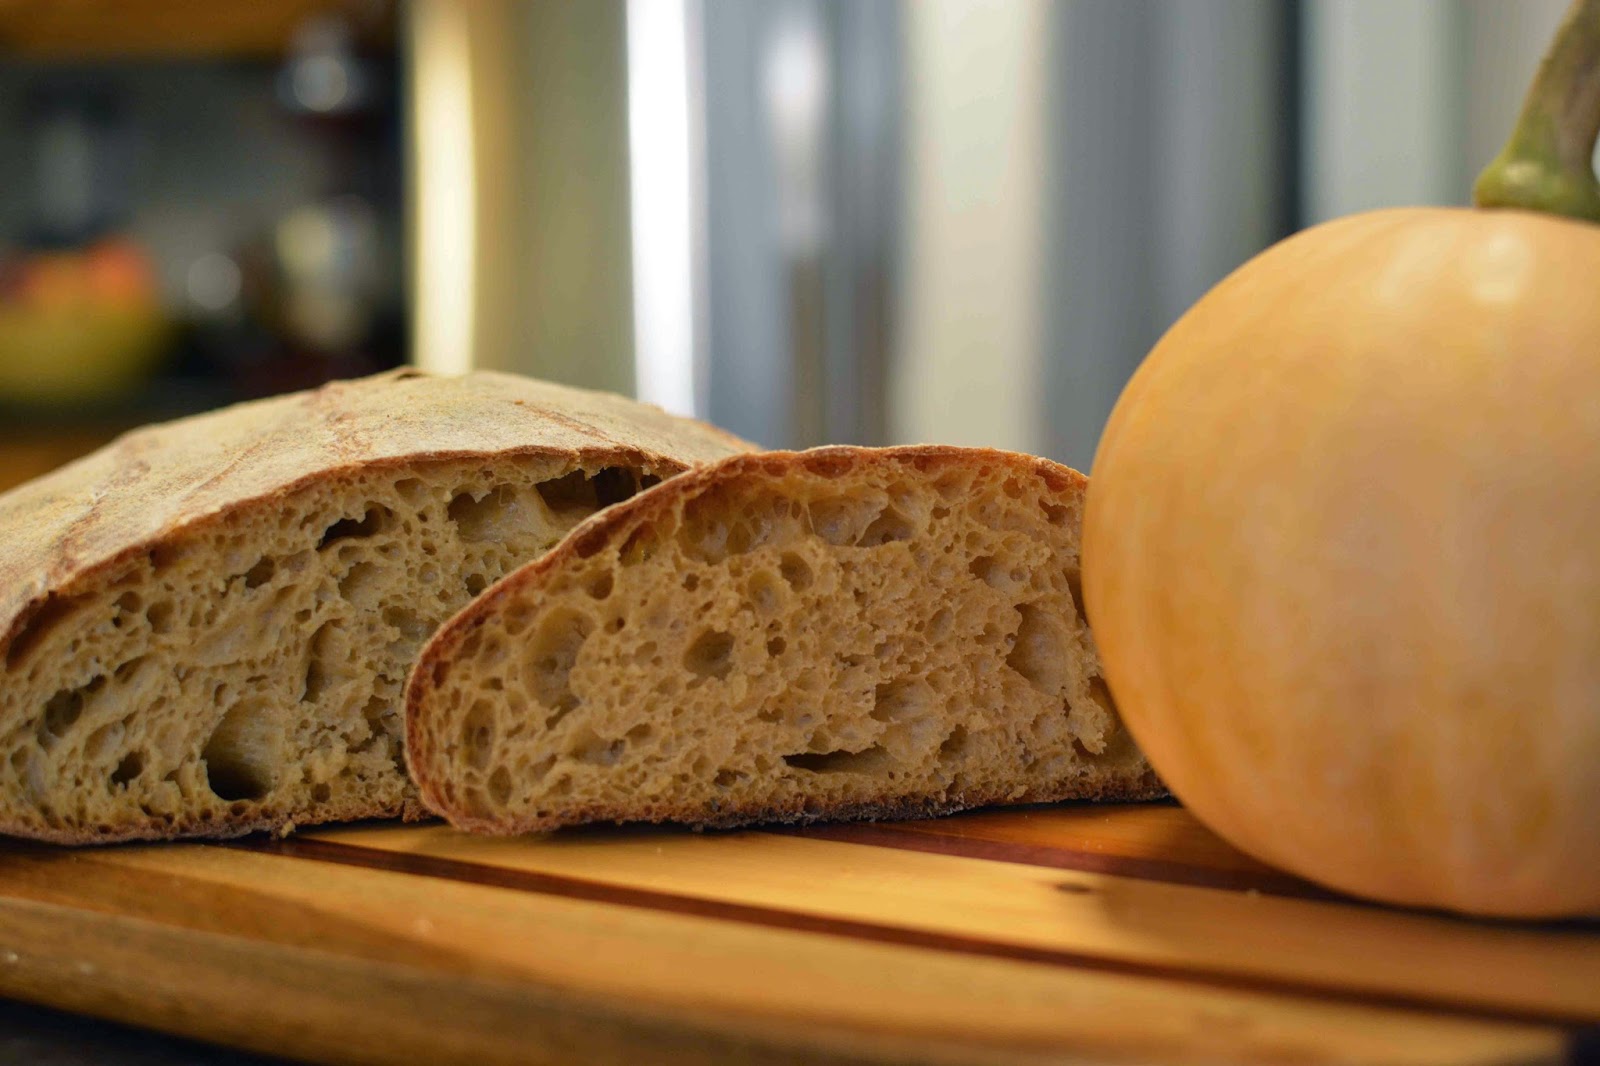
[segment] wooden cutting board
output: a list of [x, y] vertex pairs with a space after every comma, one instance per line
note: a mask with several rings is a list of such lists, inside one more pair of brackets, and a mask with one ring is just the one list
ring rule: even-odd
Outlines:
[[1176, 805], [990, 811], [935, 821], [716, 834], [608, 829], [515, 840], [471, 839], [438, 825], [357, 827], [242, 843], [69, 850], [0, 844], [0, 994], [248, 1048], [324, 1061], [501, 1063], [1158, 1061], [1508, 1063], [1589, 1060], [1600, 1020], [1600, 923], [1524, 924], [1479, 922], [1344, 902], [1256, 864], [1212, 837]]

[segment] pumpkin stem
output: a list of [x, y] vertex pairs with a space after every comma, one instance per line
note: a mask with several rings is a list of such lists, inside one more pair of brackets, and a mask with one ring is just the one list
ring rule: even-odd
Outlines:
[[1474, 201], [1478, 207], [1507, 207], [1553, 213], [1600, 223], [1600, 183], [1596, 179], [1592, 161], [1600, 124], [1600, 0], [1573, 0], [1532, 82], [1520, 116], [1504, 149], [1480, 174], [1474, 188]]

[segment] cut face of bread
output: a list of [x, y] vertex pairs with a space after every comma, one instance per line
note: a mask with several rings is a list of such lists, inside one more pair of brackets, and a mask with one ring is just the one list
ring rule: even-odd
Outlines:
[[593, 821], [676, 821], [708, 826], [826, 818], [916, 816], [987, 804], [1158, 796], [1163, 790], [1116, 716], [1081, 612], [1077, 560], [1085, 478], [1048, 461], [988, 450], [914, 447], [889, 449], [835, 448], [742, 456], [693, 471], [590, 519], [550, 554], [513, 574], [447, 624], [423, 651], [407, 693], [408, 759], [424, 802], [463, 829], [511, 834]]
[[490, 373], [444, 380], [404, 372], [249, 405], [135, 433], [89, 458], [0, 499], [0, 832], [66, 842], [229, 834], [332, 820], [398, 815], [417, 808], [401, 755], [401, 686], [419, 648], [437, 625], [512, 568], [544, 552], [595, 510], [703, 460], [735, 452], [742, 443], [713, 429], [620, 399]]

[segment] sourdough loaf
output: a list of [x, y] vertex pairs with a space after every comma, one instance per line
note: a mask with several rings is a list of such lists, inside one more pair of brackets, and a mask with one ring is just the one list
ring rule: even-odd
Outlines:
[[547, 556], [513, 573], [445, 625], [423, 650], [407, 689], [407, 758], [424, 803], [463, 829], [509, 834], [593, 821], [675, 821], [707, 826], [833, 818], [921, 816], [984, 804], [1156, 797], [1163, 789], [1121, 725], [1103, 680], [1078, 591], [1079, 533], [1086, 481], [1081, 474], [1045, 460], [989, 450], [907, 446], [890, 449], [840, 448], [744, 455], [694, 470], [587, 520]]
[[513, 567], [542, 553], [597, 508], [695, 464], [747, 447], [730, 435], [622, 398], [487, 372], [449, 380], [407, 370], [251, 404], [130, 433], [99, 452], [0, 497], [0, 832], [64, 843], [232, 834], [335, 820], [399, 815], [417, 809], [402, 761], [400, 700], [406, 670], [436, 625]]

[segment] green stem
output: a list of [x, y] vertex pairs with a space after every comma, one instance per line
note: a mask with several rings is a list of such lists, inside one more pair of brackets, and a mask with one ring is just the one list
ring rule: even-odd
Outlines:
[[1536, 74], [1513, 132], [1504, 149], [1481, 173], [1474, 187], [1474, 200], [1478, 207], [1509, 207], [1558, 214], [1600, 223], [1600, 186], [1593, 168], [1594, 149], [1600, 132], [1600, 0], [1573, 0]]

